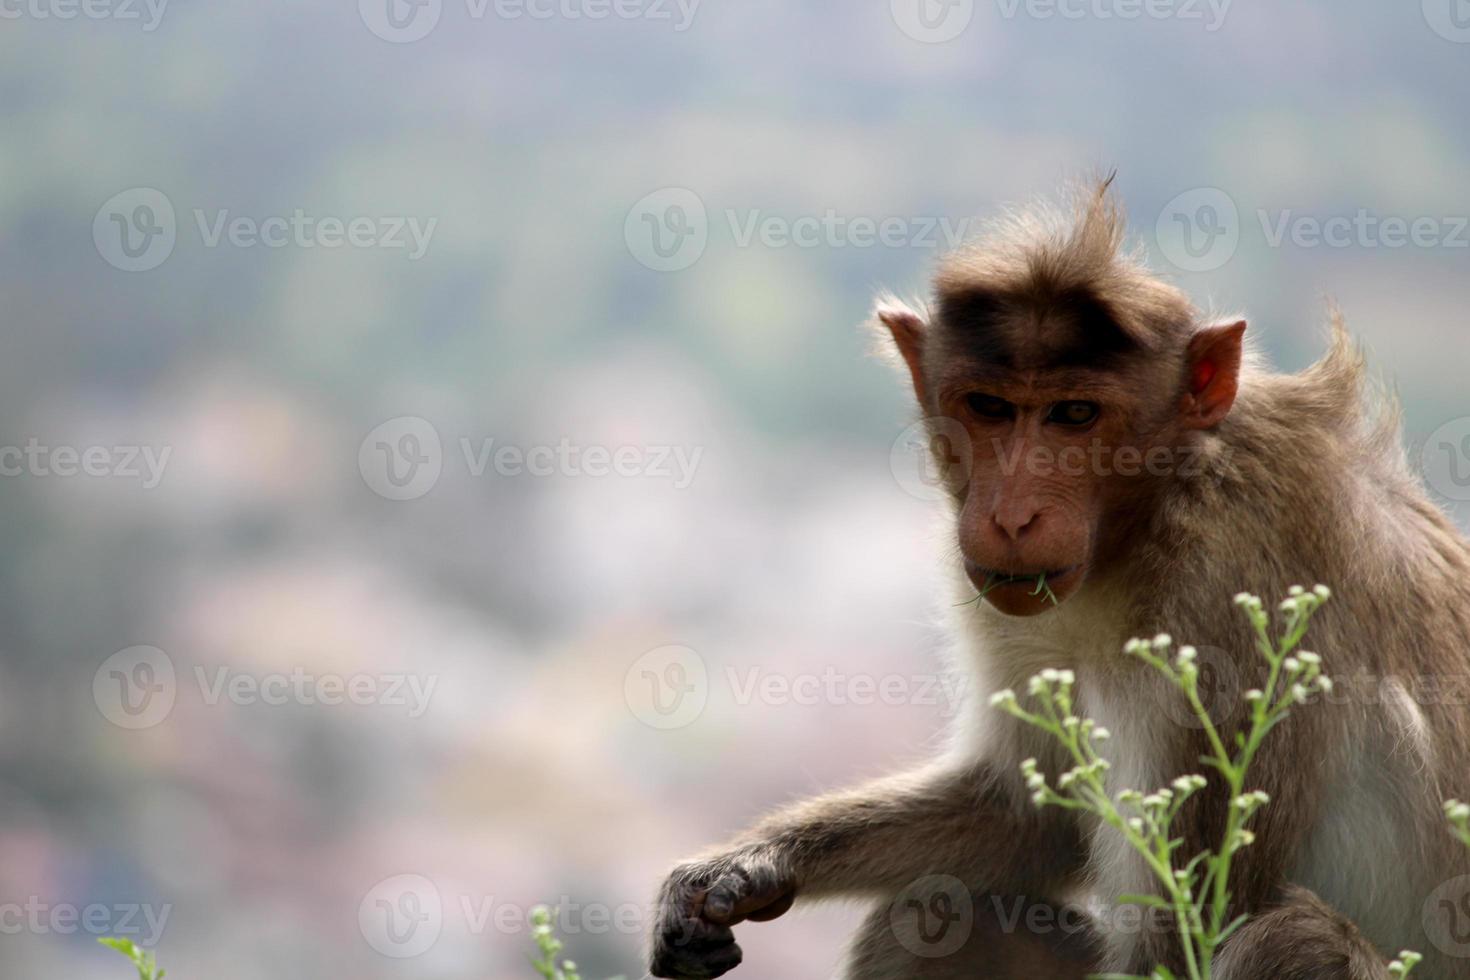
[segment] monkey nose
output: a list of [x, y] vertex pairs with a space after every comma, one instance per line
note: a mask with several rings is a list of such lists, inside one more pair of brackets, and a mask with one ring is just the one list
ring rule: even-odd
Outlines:
[[1028, 507], [998, 509], [992, 516], [992, 522], [999, 531], [1012, 542], [1019, 542], [1039, 525], [1040, 513], [1036, 509]]

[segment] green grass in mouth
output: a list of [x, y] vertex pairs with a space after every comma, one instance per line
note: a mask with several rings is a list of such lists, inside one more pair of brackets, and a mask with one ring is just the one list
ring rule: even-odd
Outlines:
[[1054, 605], [1059, 605], [1059, 601], [1047, 582], [1045, 571], [1035, 576], [1024, 576], [1004, 575], [992, 572], [988, 574], [984, 587], [978, 591], [976, 597], [956, 605], [962, 606], [973, 603], [977, 605], [994, 589], [1004, 585], [1035, 581], [1037, 586], [1030, 594], [1034, 596], [1043, 594]]

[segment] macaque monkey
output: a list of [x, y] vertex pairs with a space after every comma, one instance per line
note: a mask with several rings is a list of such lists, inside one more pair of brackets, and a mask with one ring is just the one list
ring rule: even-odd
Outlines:
[[[1245, 345], [1243, 319], [1207, 317], [1124, 247], [1124, 220], [1105, 181], [1060, 206], [1043, 205], [1006, 217], [941, 261], [925, 305], [880, 297], [873, 320], [933, 430], [947, 433], [944, 471], [957, 546], [948, 569], [956, 662], [970, 674], [969, 702], [944, 752], [925, 767], [779, 811], [725, 847], [676, 868], [663, 884], [651, 952], [654, 977], [716, 978], [742, 962], [731, 927], [775, 918], [798, 902], [857, 896], [877, 904], [846, 957], [847, 978], [1070, 978], [1097, 972], [1149, 973], [1157, 963], [1185, 975], [1172, 922], [1121, 914], [1118, 896], [1160, 893], [1149, 871], [1116, 832], [1083, 813], [1033, 805], [1017, 765], [1034, 756], [1051, 785], [1068, 766], [1049, 737], [989, 706], [989, 696], [1049, 667], [1074, 671], [1079, 712], [1108, 727], [1109, 787], [1151, 791], [1188, 772], [1210, 777], [1175, 823], [1185, 857], [1219, 845], [1227, 802], [1224, 782], [1200, 761], [1208, 746], [1168, 680], [1122, 650], [1128, 638], [1166, 632], [1197, 646], [1220, 680], [1214, 719], [1228, 739], [1245, 719], [1239, 695], [1265, 684], [1264, 664], [1232, 597], [1243, 589], [1273, 600], [1297, 583], [1332, 587], [1306, 638], [1336, 686], [1271, 731], [1249, 777], [1272, 801], [1251, 819], [1256, 841], [1236, 855], [1230, 886], [1232, 913], [1250, 916], [1216, 954], [1215, 980], [1367, 979], [1387, 977], [1385, 959], [1406, 947], [1425, 954], [1414, 980], [1470, 979], [1470, 877], [1465, 848], [1448, 833], [1440, 802], [1470, 792], [1470, 545], [1420, 488], [1399, 447], [1397, 408], [1365, 386], [1363, 362], [1334, 312], [1329, 353], [1298, 375], [1271, 373]], [[924, 946], [965, 912], [955, 941]]]

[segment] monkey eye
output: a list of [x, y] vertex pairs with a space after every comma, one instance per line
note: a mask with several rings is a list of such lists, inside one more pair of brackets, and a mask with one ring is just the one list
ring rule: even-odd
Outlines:
[[1082, 426], [1090, 423], [1098, 417], [1099, 407], [1095, 402], [1076, 400], [1057, 402], [1049, 412], [1046, 421], [1054, 423], [1071, 426]]
[[973, 393], [966, 396], [966, 403], [970, 410], [982, 418], [993, 420], [1007, 420], [1013, 417], [1015, 412], [1015, 406], [1006, 400], [993, 396], [977, 393]]

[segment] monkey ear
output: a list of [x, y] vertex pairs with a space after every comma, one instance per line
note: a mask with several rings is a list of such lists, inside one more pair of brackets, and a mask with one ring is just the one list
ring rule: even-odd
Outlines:
[[1185, 392], [1181, 399], [1182, 422], [1188, 428], [1209, 428], [1223, 420], [1229, 412], [1237, 395], [1243, 350], [1243, 336], [1248, 325], [1245, 320], [1207, 326], [1199, 329], [1190, 340], [1186, 355], [1187, 378]]
[[875, 322], [885, 328], [898, 352], [908, 368], [916, 396], [921, 405], [927, 403], [922, 367], [922, 355], [927, 325], [921, 314], [891, 295], [882, 295], [876, 302], [873, 317]]

